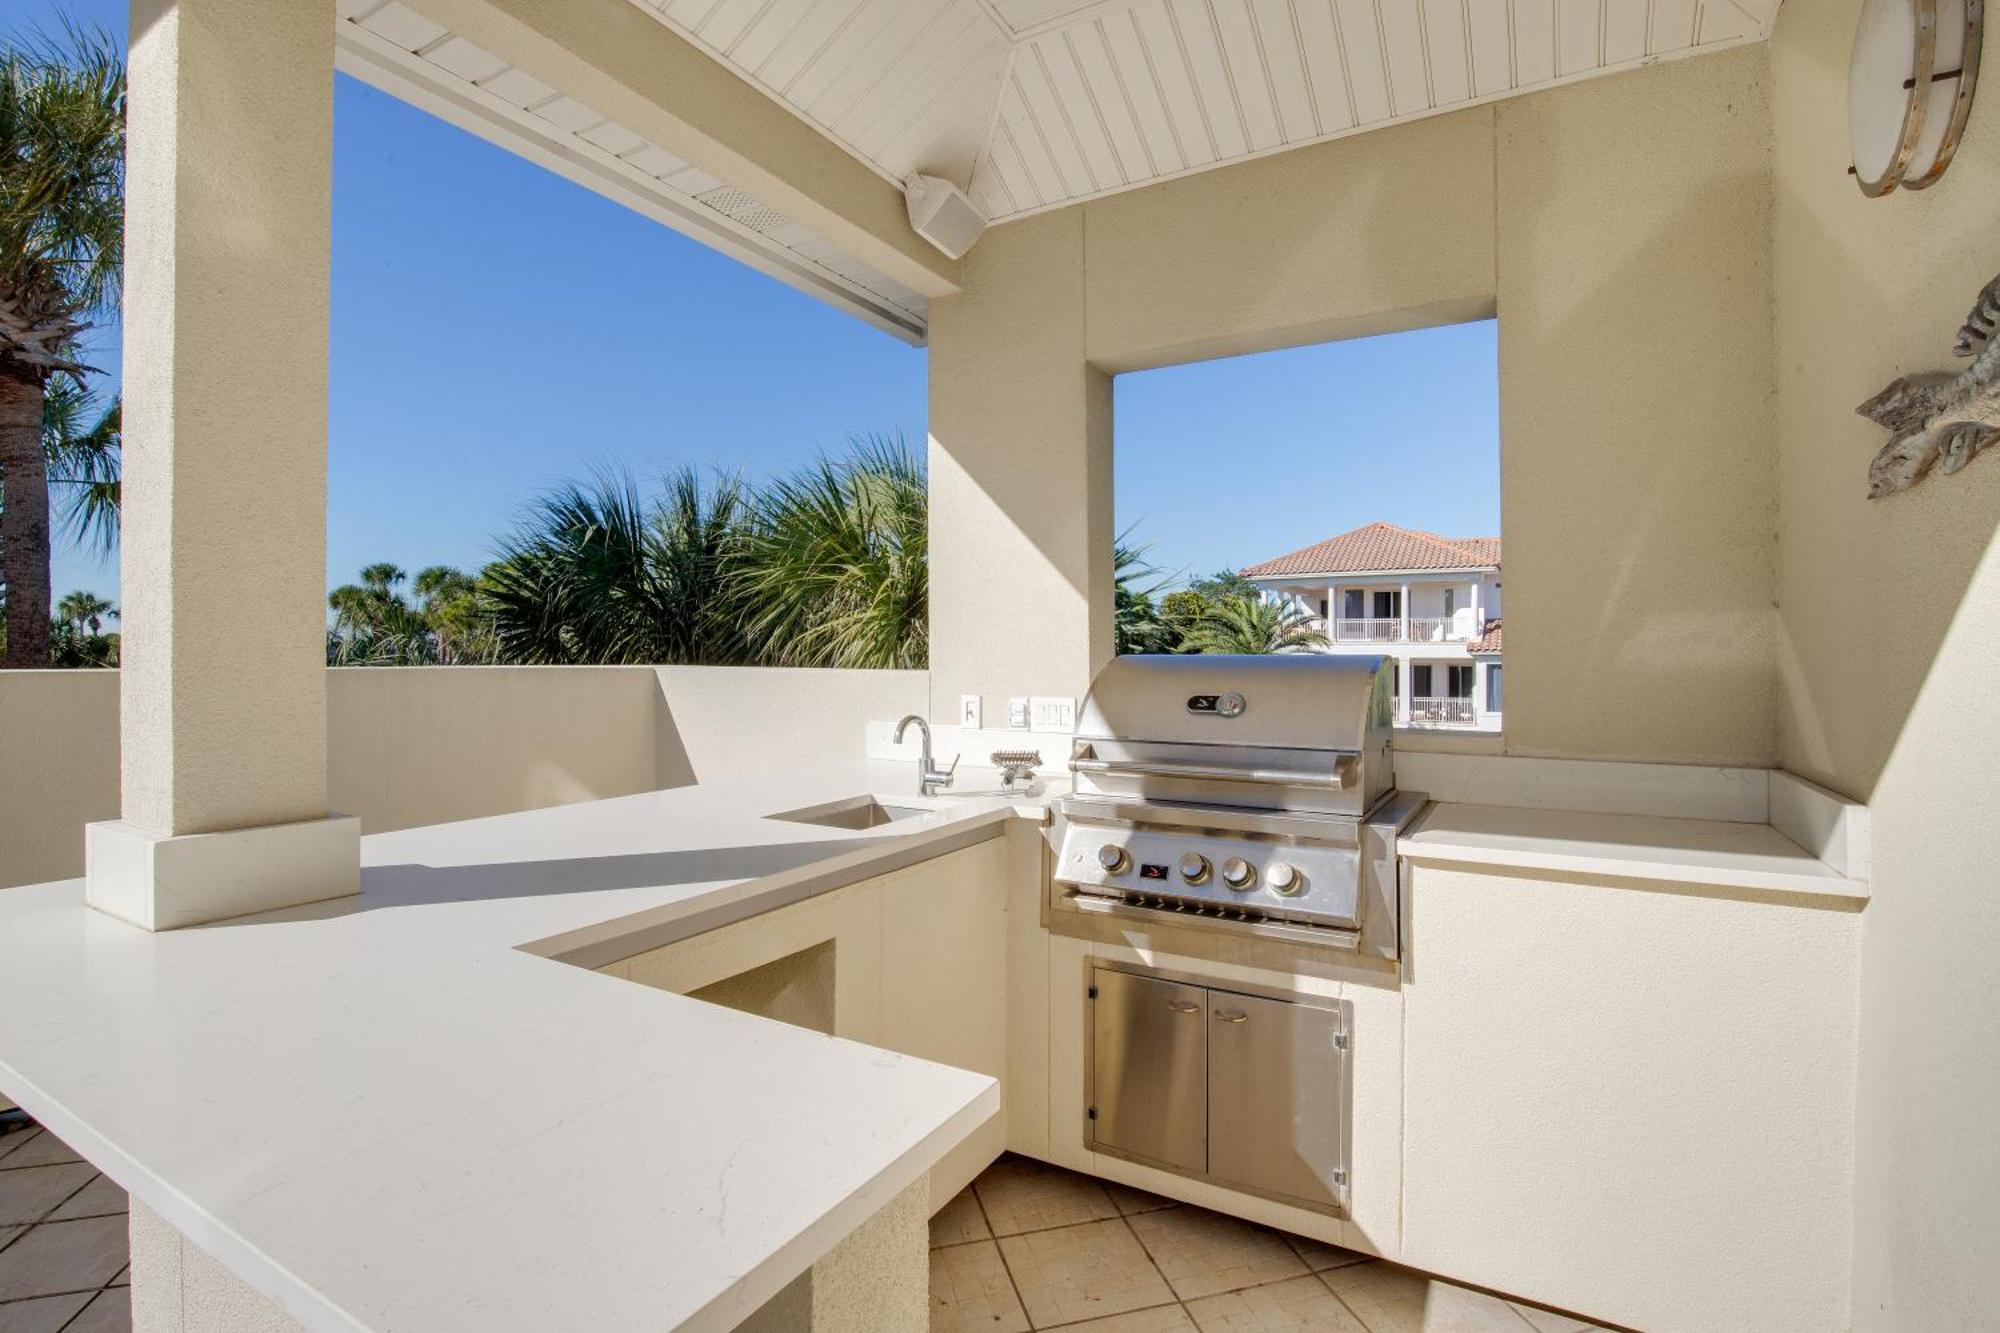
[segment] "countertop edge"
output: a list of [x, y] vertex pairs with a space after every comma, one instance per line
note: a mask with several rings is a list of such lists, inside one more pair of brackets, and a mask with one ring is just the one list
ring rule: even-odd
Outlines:
[[[1484, 865], [1690, 885], [1811, 899], [1839, 899], [1858, 904], [1870, 899], [1869, 883], [1840, 874], [1769, 825], [1748, 825], [1767, 829], [1798, 853], [1798, 869], [1771, 869], [1732, 864], [1729, 859], [1743, 853], [1724, 848], [1661, 846], [1653, 856], [1621, 855], [1590, 837], [1591, 825], [1654, 818], [1668, 825], [1686, 823], [1693, 832], [1705, 821], [1671, 819], [1665, 816], [1602, 815], [1576, 812], [1555, 812], [1579, 825], [1576, 850], [1565, 849], [1562, 838], [1538, 828], [1523, 835], [1541, 838], [1546, 845], [1530, 847], [1497, 844], [1487, 832], [1436, 827], [1437, 816], [1456, 809], [1512, 810], [1508, 808], [1434, 803], [1415, 830], [1398, 840], [1398, 857], [1414, 864]], [[1520, 811], [1524, 824], [1536, 825], [1550, 812]]]

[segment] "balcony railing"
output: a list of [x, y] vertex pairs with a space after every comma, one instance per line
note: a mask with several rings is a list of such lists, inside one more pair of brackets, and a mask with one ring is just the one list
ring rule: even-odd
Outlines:
[[1401, 618], [1340, 618], [1329, 622], [1329, 636], [1334, 643], [1464, 642], [1472, 638], [1470, 618], [1444, 617], [1411, 617], [1406, 624]]
[[1412, 723], [1470, 724], [1478, 721], [1473, 699], [1467, 698], [1445, 697], [1441, 698], [1414, 698], [1409, 701], [1409, 718]]

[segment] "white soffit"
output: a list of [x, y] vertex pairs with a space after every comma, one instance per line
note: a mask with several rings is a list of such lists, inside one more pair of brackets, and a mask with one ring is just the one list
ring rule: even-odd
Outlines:
[[1003, 221], [1243, 159], [1662, 60], [1767, 38], [1780, 0], [633, 0], [893, 181], [920, 169], [961, 183], [992, 220]]
[[336, 63], [344, 71], [859, 317], [907, 342], [921, 344], [928, 326], [925, 298], [748, 195], [689, 164], [583, 104], [392, 0], [337, 0]]

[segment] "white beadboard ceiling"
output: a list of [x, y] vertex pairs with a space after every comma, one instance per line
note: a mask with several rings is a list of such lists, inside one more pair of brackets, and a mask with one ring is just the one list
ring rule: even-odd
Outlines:
[[1764, 39], [1780, 0], [633, 0], [893, 181], [920, 170], [955, 180], [997, 222], [1246, 158], [1664, 59]]
[[[1766, 38], [1780, 0], [631, 0], [892, 182], [919, 170], [956, 181], [996, 223], [1256, 156], [1635, 66]], [[338, 61], [343, 69], [917, 344], [926, 336], [924, 297], [753, 198], [394, 0], [336, 0]]]

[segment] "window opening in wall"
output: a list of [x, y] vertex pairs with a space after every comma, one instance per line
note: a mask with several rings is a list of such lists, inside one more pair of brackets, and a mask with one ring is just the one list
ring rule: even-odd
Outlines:
[[1317, 652], [1385, 658], [1399, 727], [1499, 730], [1500, 577], [1497, 325], [1481, 321], [1126, 373], [1115, 379], [1114, 470], [1119, 541], [1117, 632], [1119, 652]]

